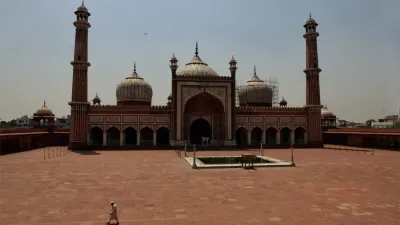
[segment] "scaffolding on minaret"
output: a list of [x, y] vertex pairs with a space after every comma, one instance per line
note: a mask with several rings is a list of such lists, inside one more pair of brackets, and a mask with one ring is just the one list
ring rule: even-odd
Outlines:
[[[279, 106], [280, 99], [279, 94], [279, 83], [277, 78], [275, 77], [271, 77], [271, 76], [263, 80], [271, 88], [273, 92], [272, 99], [272, 106], [275, 107]], [[240, 91], [240, 89], [244, 86], [246, 82], [242, 81], [238, 81], [240, 82], [235, 82], [237, 83], [235, 92], [236, 98], [235, 97], [236, 102], [236, 106], [239, 106], [239, 100], [238, 95]]]

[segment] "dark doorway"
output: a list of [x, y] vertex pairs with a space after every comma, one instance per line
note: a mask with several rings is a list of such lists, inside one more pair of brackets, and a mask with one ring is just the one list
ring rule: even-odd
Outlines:
[[164, 127], [160, 127], [157, 131], [156, 136], [156, 140], [157, 146], [168, 146], [170, 141], [169, 133], [169, 129], [168, 129]]
[[276, 144], [276, 142], [277, 130], [273, 127], [269, 127], [266, 131], [266, 144], [268, 145], [272, 145]]
[[153, 144], [153, 131], [152, 129], [148, 127], [145, 127], [141, 129], [140, 133], [141, 139], [141, 143], [139, 144], [146, 146], [152, 146]]
[[119, 146], [120, 144], [120, 132], [117, 127], [112, 127], [107, 130], [107, 145], [112, 146]]
[[248, 133], [247, 129], [243, 128], [245, 127], [241, 127], [237, 129], [236, 132], [235, 139], [236, 137], [236, 144], [239, 146], [244, 146], [248, 144]]
[[280, 134], [281, 140], [281, 144], [285, 144], [286, 145], [291, 144], [290, 136], [291, 132], [291, 130], [289, 128], [285, 127], [281, 129]]
[[103, 145], [103, 130], [101, 128], [97, 127], [92, 127], [94, 128], [91, 128], [90, 136], [91, 140], [91, 145]]
[[195, 120], [191, 125], [190, 130], [190, 139], [192, 144], [202, 144], [202, 138], [200, 137], [209, 137], [209, 141], [211, 141], [212, 136], [211, 135], [211, 128], [210, 123], [206, 120], [200, 118], [200, 119]]
[[262, 140], [262, 129], [258, 127], [256, 127], [252, 129], [251, 134], [251, 141], [252, 145], [260, 145], [260, 144]]
[[298, 144], [306, 144], [305, 141], [305, 134], [306, 130], [302, 127], [297, 127], [299, 128], [296, 128], [294, 132], [295, 138], [295, 143]]
[[137, 132], [134, 128], [130, 127], [129, 127], [125, 129], [124, 134], [124, 144], [129, 145], [136, 145], [137, 143]]

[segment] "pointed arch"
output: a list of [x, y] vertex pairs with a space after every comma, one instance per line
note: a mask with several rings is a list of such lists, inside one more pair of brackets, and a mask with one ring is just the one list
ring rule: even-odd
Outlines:
[[292, 132], [290, 128], [288, 127], [284, 127], [280, 129], [280, 144], [286, 145], [290, 145], [291, 143], [291, 132]]
[[141, 145], [147, 145], [151, 146], [153, 145], [153, 141], [154, 133], [151, 127], [145, 126], [140, 131], [140, 140]]
[[170, 144], [170, 130], [167, 128], [163, 126], [162, 126], [158, 128], [156, 132], [156, 142], [157, 146], [169, 146]]
[[248, 144], [248, 130], [244, 127], [240, 126], [242, 127], [237, 128], [236, 131], [235, 137], [236, 141], [236, 145], [239, 146], [244, 146]]
[[117, 127], [111, 126], [113, 127], [108, 128], [106, 132], [107, 136], [107, 145], [112, 146], [119, 146], [120, 144], [120, 131]]
[[269, 145], [273, 145], [277, 144], [277, 139], [278, 129], [276, 129], [276, 128], [271, 126], [267, 128], [265, 133], [266, 137], [266, 139], [265, 137], [266, 143], [264, 144]]
[[137, 145], [137, 133], [136, 129], [130, 126], [126, 127], [123, 133], [124, 135], [124, 144], [127, 145]]
[[96, 126], [90, 129], [90, 135], [91, 145], [103, 145], [103, 131], [100, 127]]
[[262, 140], [262, 129], [259, 127], [254, 127], [251, 131], [251, 144], [254, 145], [260, 145], [260, 144]]
[[143, 127], [140, 131], [141, 136], [141, 140], [146, 141], [153, 140], [153, 133], [154, 133], [152, 129], [153, 128], [151, 128], [147, 126], [145, 127]]
[[197, 113], [224, 113], [225, 109], [224, 110], [224, 105], [222, 100], [210, 93], [203, 91], [194, 95], [187, 99], [184, 103], [184, 112], [187, 113], [192, 113], [196, 112]]
[[294, 134], [294, 140], [296, 145], [306, 144], [306, 129], [304, 127], [300, 126], [296, 128], [295, 127]]

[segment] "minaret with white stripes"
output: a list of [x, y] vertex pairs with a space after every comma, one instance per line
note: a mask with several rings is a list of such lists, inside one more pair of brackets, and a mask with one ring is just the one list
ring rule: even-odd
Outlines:
[[88, 126], [87, 111], [90, 104], [88, 101], [88, 67], [91, 65], [88, 61], [88, 30], [91, 26], [88, 21], [90, 14], [82, 1], [82, 5], [75, 11], [76, 21], [72, 24], [76, 27], [75, 40], [74, 58], [71, 64], [73, 67], [72, 96], [71, 102], [68, 103], [71, 107], [71, 121], [69, 141], [69, 149], [83, 149], [87, 147], [87, 132]]

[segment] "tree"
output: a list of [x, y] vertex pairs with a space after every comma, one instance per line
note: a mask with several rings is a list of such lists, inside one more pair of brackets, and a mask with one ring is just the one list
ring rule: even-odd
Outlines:
[[400, 121], [398, 121], [394, 123], [393, 128], [400, 128]]
[[17, 126], [16, 120], [12, 120], [7, 122], [5, 121], [1, 121], [0, 124], [0, 128], [12, 128]]
[[8, 122], [12, 127], [13, 127], [17, 126], [17, 121], [14, 119]]
[[367, 126], [368, 127], [372, 127], [372, 122], [378, 122], [374, 119], [370, 119], [365, 122], [365, 123]]

